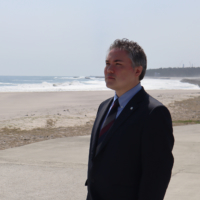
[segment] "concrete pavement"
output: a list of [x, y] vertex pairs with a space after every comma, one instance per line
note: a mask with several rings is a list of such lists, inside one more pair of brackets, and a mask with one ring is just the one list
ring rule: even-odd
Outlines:
[[[86, 178], [89, 142], [90, 138], [89, 136], [81, 136], [79, 137], [73, 137], [50, 140], [36, 143], [24, 146], [0, 151], [0, 199], [3, 200], [85, 200], [87, 191], [84, 185]], [[200, 200], [200, 125], [189, 125], [187, 126], [180, 126], [174, 127], [175, 143], [174, 151], [175, 163], [173, 170], [173, 175], [166, 195], [165, 200]]]
[[172, 178], [164, 200], [199, 200], [200, 198], [200, 125], [198, 124], [196, 125], [178, 126], [174, 128], [175, 144], [173, 152], [175, 159], [175, 163], [174, 165]]
[[45, 141], [10, 149], [0, 151], [0, 200], [82, 200], [86, 200], [86, 188], [84, 185], [86, 179], [87, 163], [89, 147], [89, 136], [83, 136], [81, 137], [75, 137], [63, 138]]

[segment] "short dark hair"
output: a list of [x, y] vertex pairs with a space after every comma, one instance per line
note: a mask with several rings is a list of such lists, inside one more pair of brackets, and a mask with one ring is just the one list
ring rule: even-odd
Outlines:
[[147, 65], [147, 60], [146, 55], [144, 51], [137, 43], [133, 41], [129, 41], [128, 39], [124, 38], [122, 39], [116, 39], [111, 45], [109, 49], [109, 51], [115, 48], [117, 48], [121, 50], [125, 50], [128, 54], [132, 62], [133, 66], [133, 67], [142, 66], [143, 69], [142, 72], [139, 77], [139, 80], [142, 80], [144, 77], [146, 71]]

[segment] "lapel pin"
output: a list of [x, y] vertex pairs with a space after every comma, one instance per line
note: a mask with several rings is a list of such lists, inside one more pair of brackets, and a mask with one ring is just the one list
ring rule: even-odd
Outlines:
[[133, 110], [133, 107], [130, 107], [130, 110]]

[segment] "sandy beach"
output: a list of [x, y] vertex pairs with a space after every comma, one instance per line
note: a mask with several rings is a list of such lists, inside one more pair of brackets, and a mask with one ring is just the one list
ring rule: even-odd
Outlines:
[[[85, 135], [90, 134], [92, 126], [99, 104], [106, 99], [114, 95], [114, 91], [68, 91], [66, 92], [28, 92], [4, 93], [0, 93], [0, 105], [1, 103], [0, 112], [0, 149], [5, 149], [23, 145], [39, 141], [70, 136]], [[174, 125], [178, 125], [200, 123], [200, 90], [149, 90], [147, 92], [167, 106], [171, 113]]]

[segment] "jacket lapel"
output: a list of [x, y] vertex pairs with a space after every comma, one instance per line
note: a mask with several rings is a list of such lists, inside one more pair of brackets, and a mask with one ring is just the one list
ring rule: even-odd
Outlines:
[[102, 142], [102, 143], [97, 146], [96, 150], [95, 157], [98, 155], [108, 142], [115, 133], [115, 132], [118, 128], [119, 127], [126, 121], [129, 116], [133, 114], [136, 109], [138, 108], [140, 103], [144, 100], [146, 92], [145, 92], [143, 88], [131, 99], [123, 110], [118, 117], [109, 131], [106, 137]]
[[91, 149], [92, 157], [94, 157], [96, 149], [96, 146], [98, 139], [99, 134], [98, 134], [102, 123], [112, 103], [113, 99], [114, 98], [111, 98], [106, 102], [105, 103], [99, 111], [98, 115], [97, 116], [96, 120], [94, 124], [93, 130], [92, 132], [93, 136]]

